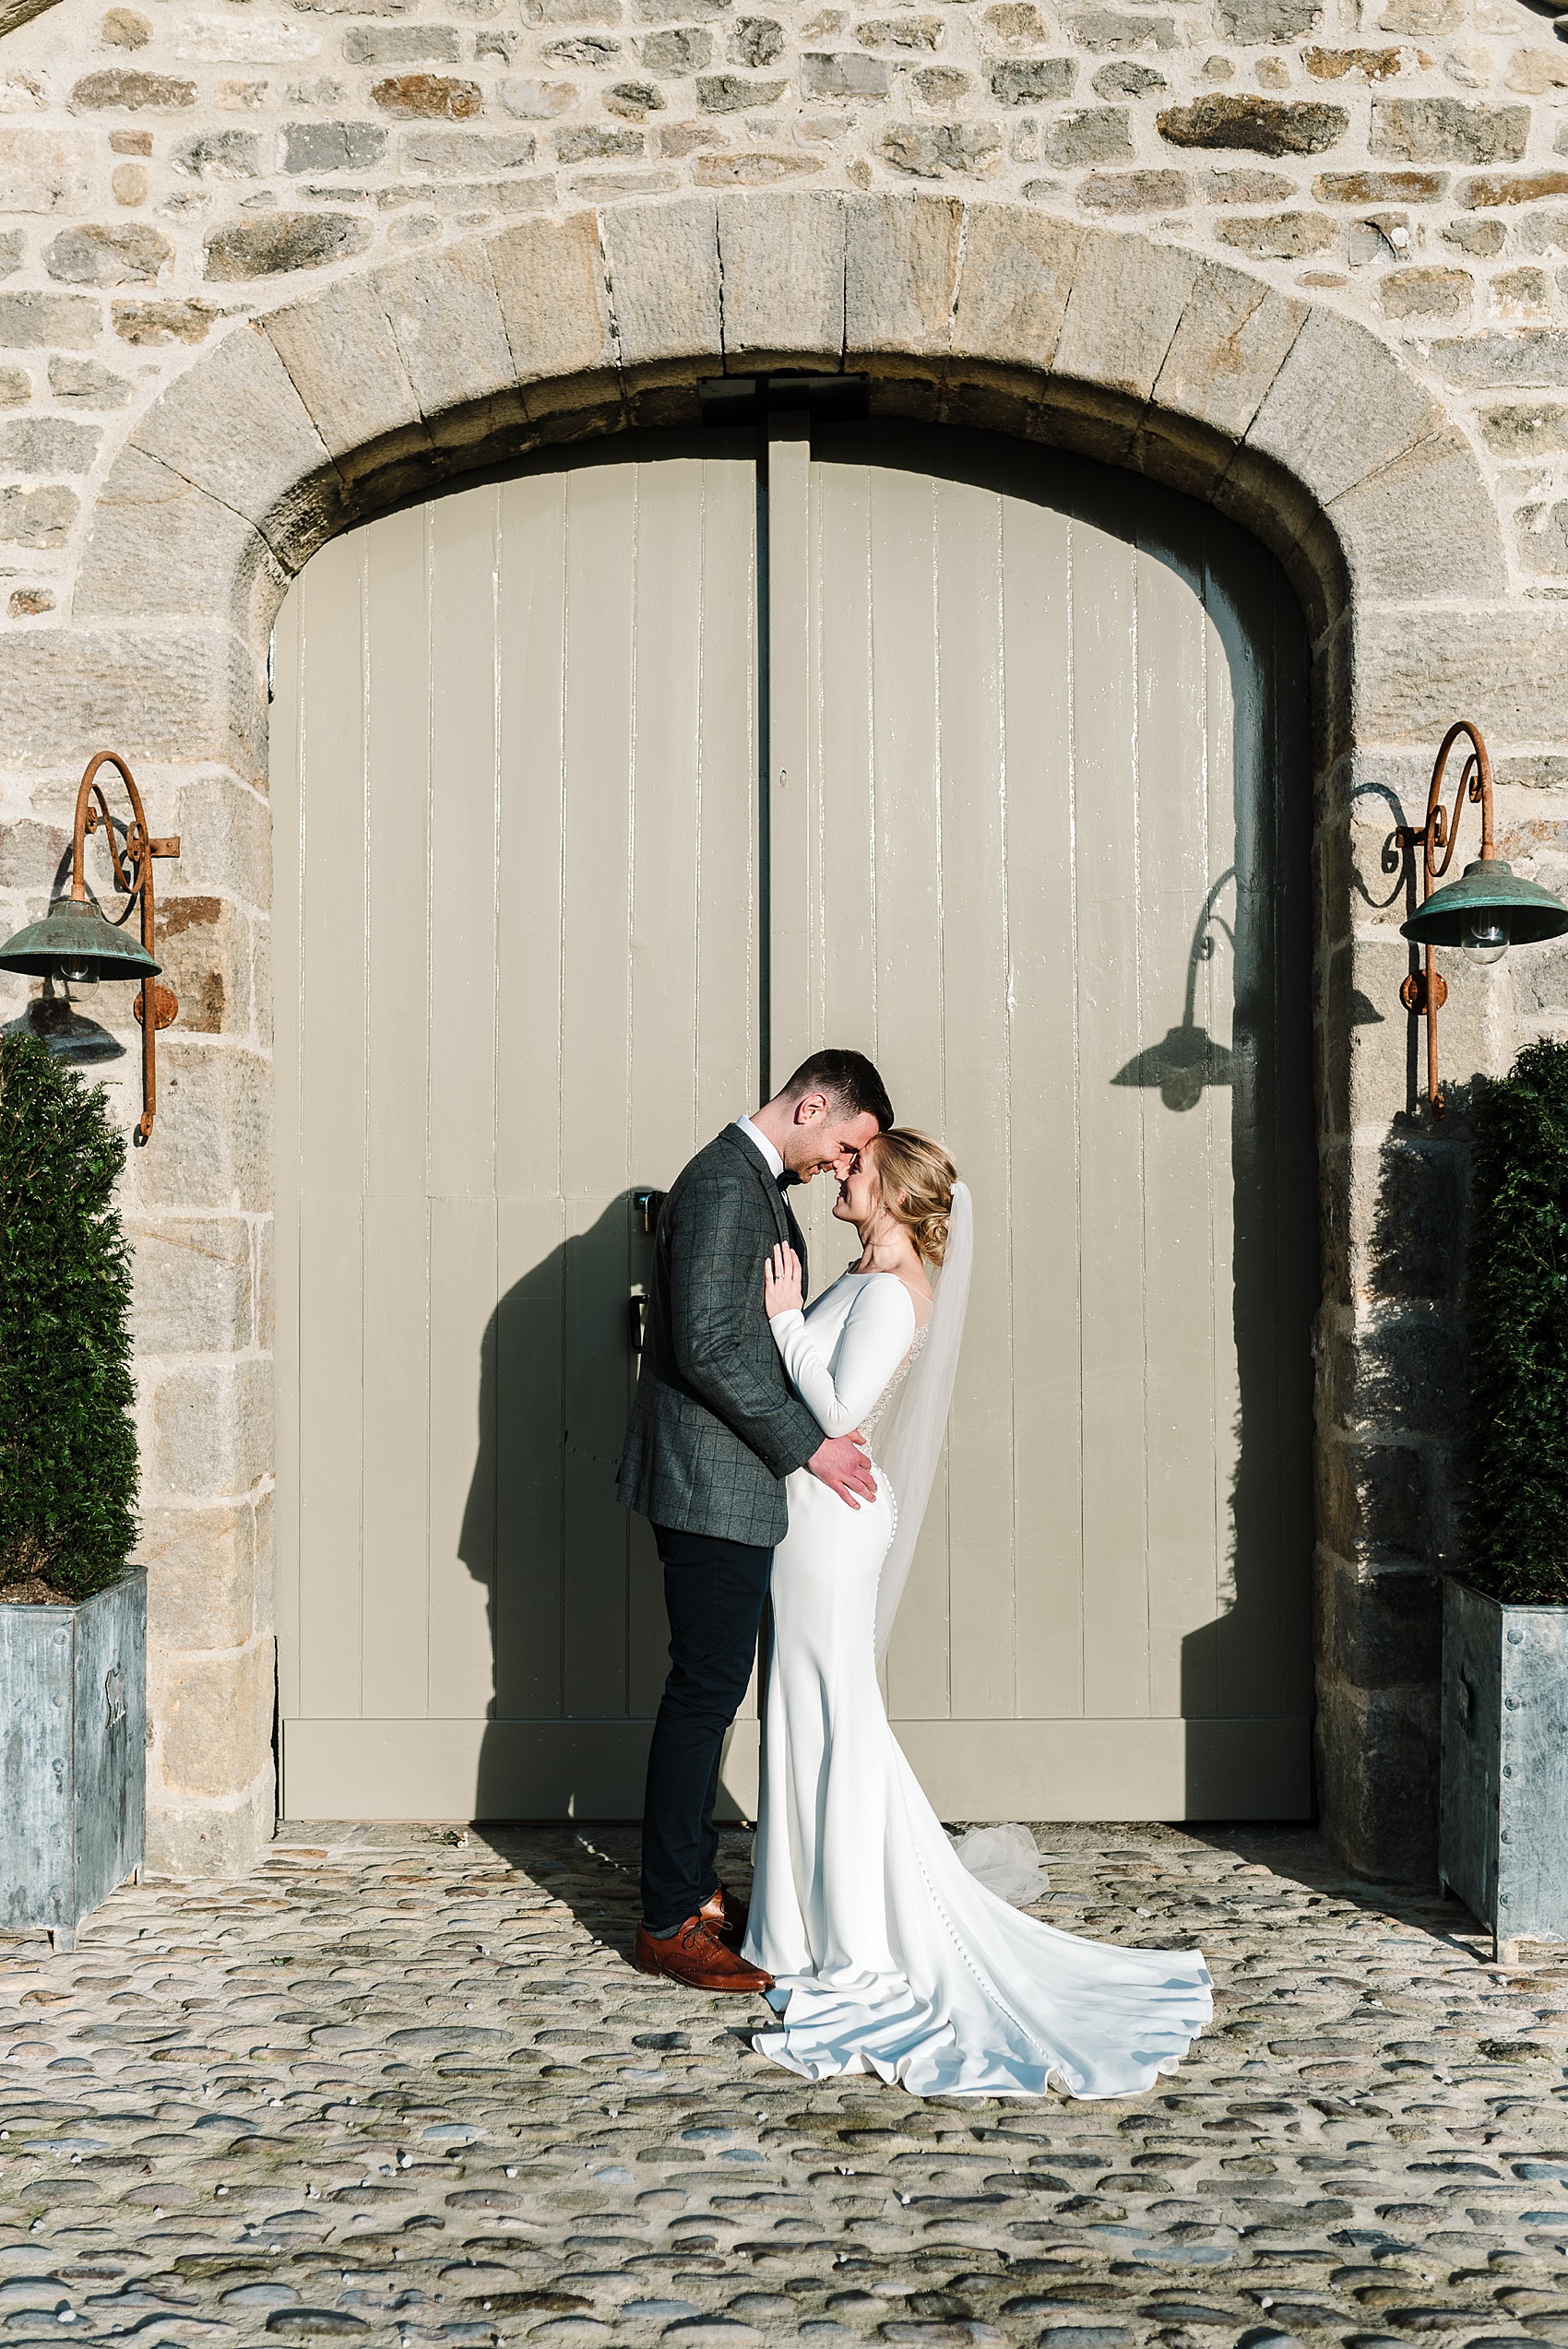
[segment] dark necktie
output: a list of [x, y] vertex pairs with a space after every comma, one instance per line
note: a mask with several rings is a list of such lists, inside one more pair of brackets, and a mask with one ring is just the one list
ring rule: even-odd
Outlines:
[[805, 1240], [792, 1208], [789, 1195], [797, 1178], [786, 1168], [774, 1178], [783, 1207], [789, 1229], [790, 1242], [801, 1262], [802, 1296], [807, 1293], [807, 1256]]

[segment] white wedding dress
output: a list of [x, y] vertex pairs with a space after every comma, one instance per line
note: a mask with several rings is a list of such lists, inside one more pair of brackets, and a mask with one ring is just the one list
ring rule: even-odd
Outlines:
[[[870, 2071], [921, 2095], [1042, 2095], [1053, 2082], [1078, 2098], [1130, 2095], [1171, 2070], [1212, 2014], [1209, 1974], [1199, 1952], [1123, 1949], [1075, 1937], [1022, 1915], [970, 1876], [928, 1802], [889, 1727], [877, 1679], [878, 1586], [894, 1536], [899, 1501], [879, 1465], [876, 1502], [852, 1510], [802, 1469], [788, 1477], [789, 1530], [772, 1565], [773, 1639], [766, 1700], [762, 1788], [746, 1956], [776, 1977], [768, 1998], [781, 2020], [753, 2044], [775, 2062], [811, 2080]], [[891, 1273], [846, 1274], [806, 1311], [779, 1314], [771, 1325], [791, 1382], [829, 1436], [873, 1429], [907, 1373], [912, 1406], [924, 1340], [909, 1289]], [[897, 1527], [906, 1561], [914, 1529]]]

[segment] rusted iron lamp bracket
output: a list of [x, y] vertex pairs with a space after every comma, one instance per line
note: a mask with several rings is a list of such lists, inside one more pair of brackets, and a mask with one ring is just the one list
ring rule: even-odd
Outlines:
[[[1427, 1023], [1428, 1094], [1434, 1121], [1443, 1117], [1445, 1105], [1438, 1076], [1437, 1015], [1447, 998], [1447, 985], [1434, 965], [1436, 946], [1461, 947], [1479, 964], [1499, 961], [1510, 945], [1533, 943], [1568, 931], [1568, 907], [1541, 884], [1516, 875], [1495, 849], [1492, 774], [1489, 754], [1480, 732], [1471, 721], [1463, 718], [1449, 728], [1440, 746], [1430, 784], [1425, 823], [1420, 830], [1401, 826], [1395, 836], [1401, 849], [1422, 850], [1422, 895], [1418, 911], [1401, 926], [1401, 934], [1422, 949], [1421, 968], [1407, 977], [1399, 992], [1406, 1009]], [[1481, 807], [1480, 853], [1455, 882], [1443, 882], [1455, 857], [1467, 802]], [[1450, 805], [1443, 798], [1445, 771], [1453, 749], [1462, 737], [1468, 741], [1457, 789]]]
[[[1449, 728], [1439, 749], [1430, 782], [1425, 823], [1420, 829], [1402, 825], [1395, 836], [1401, 850], [1422, 850], [1422, 907], [1449, 870], [1457, 844], [1462, 809], [1467, 801], [1482, 807], [1480, 860], [1495, 860], [1493, 793], [1490, 757], [1479, 730], [1464, 718]], [[1437, 1015], [1448, 998], [1447, 982], [1436, 969], [1434, 946], [1430, 941], [1423, 946], [1421, 968], [1405, 978], [1399, 998], [1408, 1012], [1427, 1021], [1428, 1096], [1434, 1120], [1442, 1120], [1445, 1106], [1438, 1077]], [[1452, 750], [1462, 735], [1469, 743], [1451, 815], [1442, 798], [1445, 771]]]
[[[150, 835], [141, 797], [129, 765], [119, 753], [106, 750], [90, 758], [77, 789], [73, 832], [70, 896], [52, 902], [42, 921], [28, 926], [0, 947], [0, 967], [71, 985], [106, 979], [140, 980], [132, 1009], [142, 1029], [143, 1107], [133, 1138], [139, 1146], [150, 1137], [156, 1115], [156, 1033], [174, 1021], [179, 1006], [172, 991], [157, 983], [160, 966], [154, 955], [155, 918], [154, 860], [180, 855], [180, 836]], [[87, 839], [101, 829], [105, 834], [115, 890], [128, 901], [113, 922], [88, 893], [85, 865]], [[131, 821], [125, 825], [123, 850], [99, 775], [106, 765], [116, 769], [130, 802]], [[123, 934], [132, 911], [139, 904], [140, 944]]]

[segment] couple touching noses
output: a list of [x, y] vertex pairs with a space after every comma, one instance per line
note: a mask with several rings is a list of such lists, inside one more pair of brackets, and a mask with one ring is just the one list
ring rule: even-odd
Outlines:
[[[1200, 1952], [1118, 1948], [1078, 1939], [1020, 1913], [968, 1870], [901, 1752], [886, 1717], [877, 1676], [942, 1454], [964, 1325], [974, 1245], [973, 1202], [943, 1145], [896, 1122], [883, 1080], [861, 1053], [815, 1053], [771, 1100], [727, 1128], [684, 1169], [659, 1217], [642, 1369], [621, 1465], [620, 1498], [651, 1520], [664, 1576], [672, 1663], [649, 1748], [636, 1966], [702, 1990], [766, 1996], [778, 2023], [752, 2036], [757, 2053], [809, 2080], [868, 2071], [920, 2094], [1125, 2096], [1173, 2070], [1211, 2013], [1209, 1975]], [[748, 1912], [718, 1883], [714, 1818], [722, 1742], [748, 1685], [763, 1604], [773, 1604], [754, 1885]], [[857, 1259], [814, 1299], [789, 1190], [826, 1169], [839, 1181], [834, 1214], [859, 1235]]]
[[841, 1181], [894, 1116], [884, 1084], [871, 1062], [854, 1051], [825, 1051], [810, 1058], [775, 1097], [726, 1129], [681, 1172], [659, 1214], [639, 1381], [619, 1473], [622, 1501], [650, 1519], [663, 1572], [672, 1660], [650, 1748], [645, 1803], [639, 1965], [707, 1989], [761, 1990], [765, 1977], [737, 1955], [745, 1918], [717, 1887], [715, 1809], [721, 1748], [750, 1679], [775, 1548], [789, 1531], [786, 1478], [802, 1469], [845, 1509], [875, 1501], [875, 1476], [854, 1431], [829, 1434], [790, 1383], [765, 1309], [764, 1281], [777, 1248], [788, 1248], [804, 1271], [807, 1251], [787, 1193], [826, 1170]]

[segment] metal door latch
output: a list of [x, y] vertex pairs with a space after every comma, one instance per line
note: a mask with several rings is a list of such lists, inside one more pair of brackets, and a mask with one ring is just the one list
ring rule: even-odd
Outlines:
[[647, 1292], [640, 1284], [633, 1287], [628, 1297], [628, 1330], [630, 1348], [634, 1356], [640, 1356], [644, 1348], [647, 1303]]
[[666, 1196], [663, 1192], [649, 1188], [637, 1188], [630, 1193], [630, 1204], [633, 1213], [638, 1219], [644, 1235], [652, 1236]]

